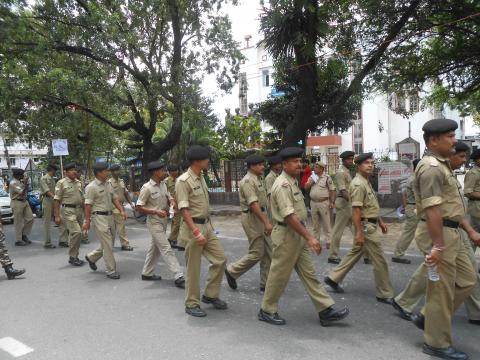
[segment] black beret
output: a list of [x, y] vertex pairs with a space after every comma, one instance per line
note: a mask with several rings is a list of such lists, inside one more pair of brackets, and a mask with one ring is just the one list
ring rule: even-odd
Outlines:
[[47, 167], [47, 169], [52, 169], [56, 171], [58, 170], [58, 168], [56, 164], [48, 164]]
[[167, 170], [170, 171], [179, 171], [179, 165], [177, 164], [170, 164], [167, 166]]
[[246, 157], [245, 161], [247, 165], [254, 165], [258, 164], [263, 163], [265, 162], [265, 158], [261, 155], [253, 154]]
[[119, 164], [113, 164], [110, 166], [110, 170], [113, 171], [120, 170], [121, 168]]
[[339, 157], [342, 159], [344, 159], [350, 157], [355, 156], [355, 152], [351, 151], [345, 151], [341, 153]]
[[301, 158], [303, 154], [304, 150], [302, 148], [296, 147], [288, 147], [281, 150], [278, 155], [284, 160], [291, 158]]
[[369, 159], [373, 159], [373, 153], [363, 153], [359, 155], [354, 159], [355, 164], [359, 165], [360, 164], [366, 160]]
[[108, 164], [105, 162], [98, 162], [93, 165], [93, 170], [99, 172], [108, 169]]
[[274, 155], [274, 156], [269, 157], [267, 160], [270, 165], [273, 165], [278, 164], [282, 162], [282, 158], [278, 155]]
[[469, 152], [470, 150], [469, 146], [465, 143], [461, 141], [458, 141], [455, 146], [455, 151], [458, 152]]
[[433, 134], [440, 134], [445, 133], [456, 130], [458, 128], [458, 124], [454, 120], [446, 119], [433, 119], [428, 121], [423, 125], [422, 129], [424, 133]]
[[64, 167], [63, 166], [64, 170], [70, 170], [76, 168], [76, 164], [74, 163], [67, 163]]
[[154, 161], [147, 164], [147, 169], [151, 171], [154, 170], [161, 169], [165, 167], [165, 163], [163, 161], [159, 160], [158, 161]]
[[474, 150], [470, 156], [470, 159], [475, 160], [480, 158], [480, 149], [475, 149], [477, 150]]
[[12, 168], [12, 174], [15, 176], [19, 176], [24, 175], [24, 170], [19, 168]]
[[188, 150], [187, 154], [187, 158], [189, 161], [198, 160], [202, 160], [209, 159], [210, 155], [210, 149], [207, 147], [202, 146], [198, 145], [192, 145]]

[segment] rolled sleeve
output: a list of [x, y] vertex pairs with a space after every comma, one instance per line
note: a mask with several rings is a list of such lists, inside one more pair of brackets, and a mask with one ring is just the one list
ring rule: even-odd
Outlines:
[[54, 200], [61, 201], [61, 200], [63, 196], [63, 186], [60, 184], [58, 184], [55, 189]]
[[330, 191], [335, 191], [336, 189], [335, 185], [330, 177], [329, 177], [327, 181], [327, 186], [329, 190]]
[[468, 194], [474, 192], [475, 185], [477, 181], [477, 176], [471, 171], [470, 171], [465, 175], [464, 184], [464, 194]]
[[285, 219], [287, 217], [295, 212], [294, 206], [294, 202], [290, 188], [280, 187], [276, 192], [271, 194], [274, 196], [277, 203], [279, 212], [281, 217]]
[[242, 190], [244, 194], [247, 204], [250, 205], [255, 202], [257, 202], [259, 201], [258, 197], [256, 193], [254, 184], [251, 182], [247, 182], [249, 183], [244, 183], [242, 187]]
[[442, 204], [443, 200], [441, 197], [437, 196], [434, 196], [426, 199], [422, 199], [421, 204], [423, 208], [427, 208], [440, 205]]
[[147, 203], [148, 198], [150, 195], [148, 188], [142, 188], [141, 190], [136, 204], [139, 206], [145, 206]]
[[93, 205], [94, 201], [95, 193], [95, 191], [93, 187], [89, 186], [90, 187], [87, 187], [85, 195], [85, 204], [88, 205]]
[[418, 175], [419, 192], [421, 203], [423, 208], [441, 205], [443, 202], [443, 188], [444, 174], [442, 170], [438, 167], [431, 166]]
[[351, 190], [351, 197], [352, 207], [363, 207], [366, 194], [365, 188], [362, 186], [356, 185], [351, 187], [350, 192]]
[[184, 181], [177, 181], [175, 187], [175, 194], [176, 198], [177, 206], [179, 210], [186, 208], [189, 208], [188, 188], [188, 184]]

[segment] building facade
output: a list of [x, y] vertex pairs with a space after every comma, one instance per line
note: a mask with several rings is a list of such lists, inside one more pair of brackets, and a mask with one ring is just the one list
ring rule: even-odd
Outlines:
[[5, 170], [9, 168], [9, 163], [11, 168], [21, 168], [25, 170], [29, 170], [30, 159], [32, 162], [32, 166], [35, 166], [42, 158], [47, 156], [48, 150], [47, 148], [40, 149], [31, 144], [12, 141], [10, 141], [0, 138], [0, 169]]

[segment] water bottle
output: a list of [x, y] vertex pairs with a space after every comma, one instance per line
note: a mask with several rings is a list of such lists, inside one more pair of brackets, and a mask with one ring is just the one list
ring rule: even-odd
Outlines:
[[[427, 263], [428, 273], [428, 279], [433, 282], [436, 282], [440, 280], [440, 276], [436, 265], [428, 265]], [[431, 252], [430, 253], [431, 255]]]
[[169, 217], [171, 220], [174, 216], [174, 210], [173, 206], [170, 206], [169, 211]]

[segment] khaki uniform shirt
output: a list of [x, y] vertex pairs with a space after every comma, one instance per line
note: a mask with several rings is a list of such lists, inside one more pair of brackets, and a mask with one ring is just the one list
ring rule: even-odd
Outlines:
[[298, 216], [301, 221], [306, 222], [307, 218], [307, 210], [305, 204], [303, 195], [298, 185], [298, 181], [283, 171], [276, 180], [272, 188], [270, 201], [272, 214], [273, 219], [277, 222], [284, 222], [285, 218], [294, 213]]
[[84, 197], [83, 190], [81, 186], [81, 182], [77, 179], [71, 180], [66, 176], [57, 182], [55, 189], [55, 194], [54, 199], [58, 201], [63, 204], [77, 205], [78, 206], [83, 204]]
[[275, 173], [274, 171], [270, 171], [268, 175], [266, 176], [265, 181], [265, 185], [267, 196], [269, 197], [271, 193], [271, 190], [276, 179], [278, 178], [279, 174]]
[[119, 200], [121, 204], [124, 204], [126, 200], [125, 194], [126, 190], [126, 186], [124, 180], [120, 178], [117, 180], [112, 177], [113, 178], [108, 179], [108, 181], [112, 187]]
[[254, 202], [258, 202], [259, 206], [265, 210], [267, 205], [267, 195], [265, 187], [262, 178], [257, 176], [249, 171], [240, 182], [239, 185], [239, 194], [241, 210], [245, 211], [249, 210], [249, 206]]
[[351, 178], [350, 170], [347, 168], [342, 164], [337, 172], [335, 176], [335, 181], [336, 179], [338, 194], [340, 195], [341, 190], [345, 190], [349, 191], [350, 185], [352, 181], [352, 176]]
[[25, 187], [24, 183], [14, 178], [10, 181], [9, 187], [9, 191], [10, 197], [13, 200], [25, 200], [26, 198], [26, 192], [23, 196], [22, 194], [25, 188]]
[[167, 180], [166, 178], [166, 183], [167, 189], [171, 196], [174, 197], [175, 197], [175, 189], [176, 179], [170, 176], [168, 176]]
[[[152, 179], [150, 179], [149, 182], [145, 183], [142, 187], [140, 191], [139, 197], [137, 201], [137, 205], [147, 208], [147, 209], [164, 210], [168, 213], [169, 205], [169, 200], [172, 199], [170, 194], [164, 181], [157, 183]], [[148, 217], [163, 222], [167, 223], [167, 217], [163, 218], [156, 215], [148, 215]]]
[[178, 179], [175, 186], [175, 195], [178, 208], [180, 210], [187, 207], [192, 217], [195, 218], [200, 218], [204, 219], [209, 217], [209, 203], [208, 188], [204, 178], [203, 178], [202, 174], [196, 175], [190, 167], [188, 171], [181, 175]]
[[[474, 192], [480, 192], [480, 167], [474, 166], [471, 170], [466, 173], [464, 181], [464, 193], [467, 194]], [[468, 212], [472, 217], [476, 218], [480, 218], [480, 200], [472, 200], [468, 199]]]
[[311, 200], [315, 201], [319, 201], [326, 198], [328, 199], [330, 195], [330, 191], [335, 191], [336, 189], [330, 176], [326, 174], [322, 174], [317, 182], [313, 184], [310, 190], [310, 196]]
[[118, 198], [113, 189], [111, 184], [108, 181], [102, 182], [96, 179], [86, 187], [85, 196], [85, 203], [92, 206], [91, 212], [101, 211], [104, 212], [112, 211], [114, 207], [113, 204], [113, 200], [118, 199]]
[[55, 183], [53, 178], [48, 174], [48, 173], [41, 177], [40, 182], [40, 186], [41, 194], [46, 197], [47, 192], [51, 192], [53, 195], [55, 192]]
[[458, 222], [462, 221], [465, 215], [465, 210], [463, 196], [459, 187], [448, 160], [441, 157], [429, 151], [425, 155], [417, 166], [415, 173], [414, 189], [417, 208], [417, 213], [419, 218], [425, 219], [425, 213], [424, 209], [434, 206], [440, 206], [443, 218]]
[[413, 187], [414, 182], [415, 178], [415, 174], [412, 174], [407, 180], [405, 187], [404, 192], [406, 196], [407, 204], [412, 204], [412, 205], [416, 203], [415, 198]]
[[351, 198], [352, 203], [352, 207], [361, 207], [361, 218], [371, 218], [375, 219], [379, 217], [380, 209], [378, 201], [375, 192], [372, 187], [370, 181], [359, 173], [357, 173], [355, 177], [351, 182], [349, 190]]

